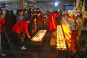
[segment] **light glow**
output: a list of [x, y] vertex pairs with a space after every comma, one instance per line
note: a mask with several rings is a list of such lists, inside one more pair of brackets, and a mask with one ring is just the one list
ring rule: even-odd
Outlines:
[[41, 41], [44, 36], [45, 35], [47, 30], [39, 30], [36, 34], [31, 40], [34, 41]]
[[57, 47], [56, 48], [60, 50], [67, 50], [65, 40], [63, 34], [63, 33], [61, 25], [58, 25], [57, 28], [57, 39], [56, 44], [57, 42]]

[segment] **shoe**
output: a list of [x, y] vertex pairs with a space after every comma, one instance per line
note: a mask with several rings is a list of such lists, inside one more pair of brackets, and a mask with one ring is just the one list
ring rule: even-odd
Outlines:
[[22, 45], [21, 50], [23, 50], [27, 49], [24, 45], [23, 47]]
[[0, 56], [6, 57], [5, 56], [7, 55], [5, 54], [0, 54]]

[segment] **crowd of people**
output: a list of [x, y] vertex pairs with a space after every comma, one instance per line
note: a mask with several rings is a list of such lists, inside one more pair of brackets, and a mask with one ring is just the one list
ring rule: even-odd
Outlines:
[[[59, 19], [61, 16], [59, 12], [57, 11], [52, 11], [51, 13], [50, 9], [47, 9], [46, 13], [42, 13], [40, 9], [41, 8], [37, 8], [35, 12], [33, 8], [25, 9], [17, 9], [17, 11], [15, 15], [14, 12], [11, 10], [6, 10], [4, 14], [3, 11], [0, 7], [0, 54], [1, 56], [5, 56], [7, 55], [3, 54], [1, 46], [1, 43], [9, 43], [8, 40], [8, 38], [11, 36], [15, 36], [13, 37], [15, 40], [12, 39], [12, 42], [16, 42], [15, 46], [16, 44], [16, 48], [17, 47], [22, 50], [24, 49], [28, 49], [23, 45], [25, 44], [23, 44], [25, 36], [27, 39], [31, 39], [36, 33], [37, 31], [45, 29], [51, 31], [53, 33], [56, 29], [56, 24], [59, 22], [55, 22], [59, 20], [56, 19]], [[58, 23], [60, 24], [60, 22]]]
[[24, 46], [23, 41], [24, 43], [24, 37], [28, 38], [26, 39], [31, 39], [35, 34], [37, 31], [45, 29], [50, 31], [52, 34], [53, 37], [54, 35], [54, 33], [56, 29], [56, 26], [61, 24], [61, 22], [62, 18], [66, 18], [68, 21], [72, 22], [73, 26], [75, 22], [76, 24], [77, 22], [78, 27], [80, 23], [79, 23], [75, 20], [78, 18], [82, 18], [82, 15], [80, 13], [77, 15], [76, 16], [72, 14], [72, 12], [70, 13], [65, 11], [63, 12], [62, 13], [60, 9], [59, 9], [56, 11], [50, 11], [49, 7], [45, 13], [42, 13], [40, 9], [41, 8], [37, 8], [35, 12], [33, 8], [25, 9], [17, 9], [17, 11], [15, 15], [14, 12], [12, 10], [8, 11], [10, 10], [6, 10], [6, 11], [3, 15], [3, 12], [1, 8], [0, 9], [0, 55], [4, 56], [6, 55], [2, 53], [1, 44], [2, 43], [8, 43], [8, 39], [6, 39], [10, 36], [14, 36], [13, 38], [17, 41], [15, 41], [17, 45], [16, 46], [21, 49], [28, 49]]

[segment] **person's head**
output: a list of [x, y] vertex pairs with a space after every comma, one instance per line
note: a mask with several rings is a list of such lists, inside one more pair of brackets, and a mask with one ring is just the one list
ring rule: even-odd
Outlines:
[[47, 8], [47, 11], [50, 11], [50, 8]]
[[16, 15], [18, 15], [19, 9], [16, 10]]
[[13, 14], [13, 10], [10, 10], [10, 13]]
[[38, 7], [36, 11], [39, 12], [40, 12], [40, 9]]
[[6, 13], [9, 13], [9, 10], [6, 10]]
[[23, 14], [23, 10], [21, 8], [18, 13], [18, 14], [22, 16]]
[[46, 17], [46, 14], [43, 14], [43, 17]]
[[29, 12], [31, 12], [32, 8], [29, 8]]
[[27, 9], [24, 9], [24, 13], [27, 13]]
[[3, 14], [1, 7], [0, 9], [0, 15]]

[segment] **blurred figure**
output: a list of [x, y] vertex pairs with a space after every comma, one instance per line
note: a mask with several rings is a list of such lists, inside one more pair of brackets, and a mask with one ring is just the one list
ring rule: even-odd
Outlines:
[[60, 13], [60, 17], [62, 15], [61, 10], [62, 9], [58, 9], [57, 13], [58, 12], [59, 15]]
[[32, 18], [32, 14], [34, 11], [34, 9], [30, 8], [29, 7], [28, 13], [28, 17], [31, 18]]
[[1, 40], [2, 28], [5, 21], [4, 22], [4, 18], [1, 7], [0, 10], [0, 56], [6, 56], [5, 53], [4, 55], [2, 51]]
[[5, 26], [6, 30], [5, 28], [6, 32], [6, 35], [11, 35], [12, 33], [13, 21], [13, 17], [9, 11], [10, 10], [6, 10], [5, 17], [4, 16], [5, 22]]
[[58, 15], [57, 11], [55, 11], [51, 13], [49, 19], [49, 30], [52, 31], [56, 30], [56, 18], [59, 17], [59, 13]]
[[49, 17], [51, 13], [50, 8], [47, 8], [46, 13], [47, 17]]
[[32, 26], [32, 33], [35, 33], [37, 30], [37, 21], [36, 16], [32, 16], [34, 17], [31, 19], [33, 19]]
[[16, 16], [11, 9], [10, 12], [12, 16], [12, 19], [13, 27], [16, 23]]
[[17, 16], [20, 9], [17, 9], [16, 12], [16, 14]]
[[20, 9], [17, 16], [16, 21], [17, 22], [23, 20], [24, 16], [23, 18], [23, 11], [24, 10]]
[[49, 31], [53, 32], [52, 33], [52, 37], [53, 39], [55, 35], [56, 25], [56, 18], [60, 17], [58, 16], [60, 15], [56, 12], [58, 11], [55, 11], [51, 13], [49, 17]]
[[48, 20], [46, 14], [43, 14], [43, 16], [42, 20], [43, 24], [41, 25], [43, 25], [43, 29], [49, 29], [47, 28], [48, 26]]
[[37, 26], [38, 30], [41, 30], [42, 28], [42, 13], [38, 7], [36, 11], [37, 22]]
[[24, 9], [23, 16], [24, 18], [22, 19], [26, 19], [28, 17], [27, 10], [28, 9]]
[[22, 20], [17, 22], [13, 27], [12, 30], [14, 35], [15, 41], [16, 39], [16, 44], [18, 45], [16, 45], [18, 48], [25, 49], [27, 48], [24, 46], [23, 45], [23, 40], [21, 34], [22, 33], [24, 33], [27, 37], [28, 38], [30, 39], [30, 35], [28, 31], [28, 23], [30, 23], [30, 19], [29, 21], [30, 18], [26, 18], [26, 20]]

